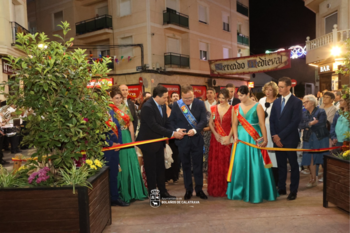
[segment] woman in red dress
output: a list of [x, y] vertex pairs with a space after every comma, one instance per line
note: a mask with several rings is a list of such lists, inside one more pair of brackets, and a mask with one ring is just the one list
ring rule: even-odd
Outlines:
[[208, 167], [208, 187], [207, 191], [210, 196], [219, 197], [225, 197], [227, 189], [227, 174], [229, 166], [231, 152], [232, 142], [232, 123], [231, 119], [232, 115], [232, 106], [228, 102], [229, 98], [229, 92], [226, 88], [219, 91], [218, 99], [220, 104], [211, 107], [211, 116], [210, 120], [209, 125], [211, 129], [212, 133], [209, 150]]

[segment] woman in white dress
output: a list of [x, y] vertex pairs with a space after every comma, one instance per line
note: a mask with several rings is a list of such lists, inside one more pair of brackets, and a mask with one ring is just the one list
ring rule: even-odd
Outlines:
[[[259, 104], [261, 104], [265, 112], [265, 124], [267, 133], [268, 143], [266, 147], [274, 147], [273, 142], [271, 135], [270, 128], [270, 120], [269, 120], [272, 107], [274, 100], [276, 100], [278, 91], [278, 88], [276, 83], [272, 81], [270, 81], [263, 86], [262, 90], [264, 93], [266, 97], [264, 97], [259, 100]], [[274, 151], [268, 151], [268, 153], [273, 165], [272, 170], [275, 182], [275, 184], [278, 184], [278, 171], [277, 164], [276, 155]]]

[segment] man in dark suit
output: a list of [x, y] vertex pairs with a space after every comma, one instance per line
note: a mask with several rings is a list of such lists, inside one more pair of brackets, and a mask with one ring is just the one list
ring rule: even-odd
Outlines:
[[230, 83], [226, 85], [226, 89], [228, 90], [230, 95], [230, 99], [228, 100], [229, 104], [233, 106], [240, 103], [241, 102], [238, 98], [234, 98], [235, 92], [235, 86], [232, 84]]
[[124, 103], [129, 107], [131, 114], [133, 118], [134, 133], [136, 133], [137, 128], [138, 124], [138, 119], [136, 110], [135, 103], [129, 99], [128, 98], [129, 93], [128, 90], [128, 86], [124, 84], [123, 84], [119, 86], [120, 91], [122, 92]]
[[[193, 173], [195, 181], [195, 187], [196, 195], [203, 199], [207, 199], [207, 197], [202, 190], [203, 184], [203, 151], [204, 141], [201, 132], [207, 124], [206, 109], [203, 101], [194, 98], [193, 88], [190, 86], [186, 86], [182, 88], [182, 99], [175, 103], [173, 103], [173, 107], [171, 113], [170, 120], [173, 130], [180, 131], [188, 134], [183, 139], [174, 141], [178, 147], [179, 155], [182, 165], [184, 181], [186, 192], [184, 198], [186, 201], [192, 197], [193, 189], [191, 167], [191, 160], [192, 158], [193, 169]], [[183, 113], [188, 114], [189, 110], [197, 122], [191, 125]], [[181, 111], [179, 103], [182, 100], [184, 104]]]
[[[270, 127], [271, 133], [275, 147], [286, 148], [297, 148], [300, 138], [298, 130], [298, 127], [302, 117], [302, 101], [297, 98], [290, 92], [291, 86], [291, 79], [287, 77], [283, 77], [279, 79], [278, 85], [279, 93], [281, 97], [275, 100], [271, 111], [270, 122]], [[286, 194], [287, 164], [287, 158], [291, 167], [291, 176], [290, 193], [287, 199], [292, 200], [296, 199], [299, 183], [299, 166], [297, 160], [297, 153], [294, 151], [276, 151], [276, 155], [279, 173], [279, 178], [278, 187], [280, 196]]]
[[[174, 132], [172, 129], [166, 112], [165, 103], [168, 97], [168, 90], [160, 85], [153, 89], [153, 98], [151, 98], [143, 104], [141, 111], [141, 123], [139, 132], [136, 141], [140, 141], [174, 136], [175, 138], [180, 139], [185, 135], [181, 132]], [[176, 198], [168, 193], [165, 187], [165, 174], [164, 153], [165, 141], [141, 145], [138, 145], [142, 152], [147, 179], [149, 194], [158, 186], [161, 198]]]

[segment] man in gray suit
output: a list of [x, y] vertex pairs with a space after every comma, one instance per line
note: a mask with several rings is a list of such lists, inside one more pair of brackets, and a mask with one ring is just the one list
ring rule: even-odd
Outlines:
[[119, 87], [119, 88], [122, 93], [124, 102], [129, 108], [132, 115], [133, 119], [134, 132], [136, 133], [137, 128], [138, 124], [138, 118], [137, 116], [135, 104], [129, 99], [128, 98], [129, 93], [128, 90], [128, 86], [124, 84], [121, 84]]

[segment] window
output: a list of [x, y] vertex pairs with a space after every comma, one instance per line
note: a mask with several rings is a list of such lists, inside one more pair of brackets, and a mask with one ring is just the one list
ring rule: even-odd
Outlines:
[[207, 24], [208, 22], [207, 11], [207, 7], [202, 5], [199, 5], [199, 22], [201, 22]]
[[229, 29], [229, 14], [225, 13], [224, 12], [222, 16], [223, 26], [223, 30], [227, 31], [231, 31]]
[[108, 6], [102, 6], [104, 7], [97, 8], [97, 12], [98, 16], [108, 15]]
[[178, 1], [176, 0], [166, 0], [166, 8], [169, 8], [173, 10], [178, 11]]
[[181, 53], [180, 40], [175, 38], [172, 38], [168, 37], [167, 42], [167, 52], [178, 53], [180, 54]]
[[225, 59], [230, 57], [230, 49], [228, 48], [223, 48], [223, 58]]
[[61, 23], [63, 20], [63, 11], [59, 11], [59, 12], [54, 13], [54, 22], [53, 20], [54, 26], [53, 24], [55, 32], [57, 30], [62, 30], [62, 28], [56, 25], [60, 24], [61, 24]]
[[199, 44], [200, 54], [200, 59], [202, 60], [206, 60], [204, 61], [208, 60], [208, 44], [206, 43], [200, 42]]
[[237, 26], [237, 32], [240, 33], [241, 33], [241, 23], [238, 23]]
[[29, 31], [33, 34], [37, 32], [37, 28], [35, 20], [34, 22], [29, 22]]
[[[126, 58], [129, 56], [132, 57], [133, 55], [133, 47], [129, 46], [131, 47], [122, 47], [120, 50], [120, 56], [124, 56], [122, 57]], [[120, 40], [120, 44], [132, 44], [133, 42], [133, 38], [132, 36], [128, 36], [128, 37], [121, 38]]]
[[105, 56], [110, 55], [110, 50], [101, 50], [100, 53], [102, 57], [107, 57]]
[[333, 29], [333, 25], [336, 24], [337, 24], [337, 12], [333, 13], [333, 14], [326, 17], [325, 18], [325, 34], [331, 33]]
[[131, 0], [120, 0], [120, 17], [128, 15], [132, 14], [131, 13]]

